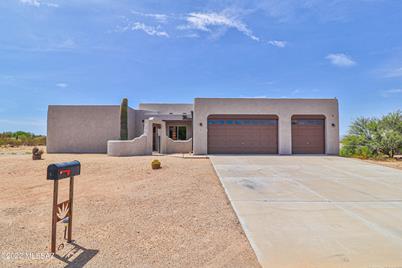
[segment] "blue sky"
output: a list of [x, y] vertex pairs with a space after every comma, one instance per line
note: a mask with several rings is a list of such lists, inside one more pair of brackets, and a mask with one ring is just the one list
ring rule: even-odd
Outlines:
[[0, 8], [0, 131], [23, 130], [46, 134], [46, 114], [48, 104], [119, 104], [122, 97], [128, 97], [130, 106], [136, 107], [139, 102], [191, 102], [194, 97], [241, 97], [338, 98], [340, 103], [341, 134], [345, 133], [351, 120], [359, 116], [379, 116], [402, 107], [402, 0], [274, 0], [226, 1], [182, 1], [56, 0], [1, 0]]

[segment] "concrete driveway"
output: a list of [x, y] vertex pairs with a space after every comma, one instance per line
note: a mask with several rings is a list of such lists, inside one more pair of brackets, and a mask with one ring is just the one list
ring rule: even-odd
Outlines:
[[402, 267], [402, 171], [357, 160], [325, 156], [243, 156], [214, 156], [210, 157], [236, 213], [261, 264], [265, 267], [361, 267], [369, 268]]

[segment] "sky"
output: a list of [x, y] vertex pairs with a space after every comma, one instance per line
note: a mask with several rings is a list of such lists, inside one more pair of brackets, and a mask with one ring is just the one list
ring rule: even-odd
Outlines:
[[109, 0], [0, 0], [0, 132], [22, 130], [46, 135], [47, 106], [51, 104], [97, 104], [118, 105], [123, 97], [127, 97], [132, 108], [143, 102], [191, 103], [195, 97], [304, 98], [335, 98], [339, 99], [341, 134], [345, 134], [350, 123], [359, 116], [379, 116], [402, 108], [402, 0], [266, 0], [222, 1], [206, 0], [201, 1]]

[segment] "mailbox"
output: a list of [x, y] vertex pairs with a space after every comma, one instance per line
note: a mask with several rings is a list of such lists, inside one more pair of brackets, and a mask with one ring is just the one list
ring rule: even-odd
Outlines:
[[[65, 237], [68, 243], [72, 241], [72, 230], [73, 212], [73, 208], [74, 176], [80, 175], [81, 166], [80, 162], [75, 160], [70, 162], [57, 163], [49, 165], [47, 169], [47, 180], [52, 180], [54, 185], [53, 194], [52, 224], [51, 245], [51, 252], [55, 254], [56, 248], [56, 238], [57, 224], [60, 220], [67, 224], [65, 231]], [[70, 178], [69, 189], [69, 199], [63, 202], [58, 203], [58, 196], [59, 180], [63, 179], [66, 178]]]
[[48, 166], [47, 171], [47, 179], [50, 180], [58, 180], [79, 175], [80, 175], [81, 166], [80, 162], [75, 160], [75, 161], [60, 163], [52, 164]]

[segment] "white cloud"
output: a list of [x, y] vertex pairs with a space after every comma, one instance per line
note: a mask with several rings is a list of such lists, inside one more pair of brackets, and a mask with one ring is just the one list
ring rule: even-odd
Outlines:
[[25, 5], [27, 5], [37, 7], [43, 6], [52, 7], [59, 7], [59, 5], [55, 3], [48, 2], [44, 2], [41, 0], [19, 0], [19, 2]]
[[272, 40], [267, 42], [269, 43], [267, 44], [269, 44], [276, 47], [283, 48], [287, 45], [287, 42], [286, 41]]
[[[125, 32], [129, 30], [138, 31], [143, 31], [149, 35], [154, 36], [159, 36], [170, 37], [170, 34], [167, 33], [162, 26], [173, 26], [176, 31], [173, 30], [174, 36], [178, 38], [199, 38], [201, 33], [204, 32], [209, 33], [209, 35], [212, 39], [216, 39], [225, 34], [228, 29], [233, 29], [241, 33], [255, 41], [260, 41], [279, 48], [283, 48], [287, 46], [287, 42], [283, 40], [272, 40], [266, 41], [255, 35], [251, 29], [240, 18], [248, 12], [243, 9], [225, 9], [219, 12], [192, 12], [185, 14], [179, 14], [145, 13], [137, 11], [131, 11], [132, 14], [137, 17], [133, 22], [123, 15], [126, 24], [125, 26], [117, 26], [115, 32]], [[139, 16], [143, 20], [137, 20]]]
[[149, 35], [154, 36], [165, 37], [169, 37], [169, 35], [167, 32], [158, 30], [160, 27], [159, 26], [157, 27], [146, 25], [143, 23], [138, 22], [134, 22], [131, 27], [131, 30], [136, 31], [142, 31]]
[[47, 3], [45, 4], [49, 7], [53, 7], [55, 8], [59, 7], [59, 4], [53, 3]]
[[154, 19], [159, 22], [162, 23], [166, 23], [168, 19], [168, 15], [164, 14], [156, 13], [144, 13], [135, 11], [131, 11], [132, 14], [144, 17], [148, 17]]
[[402, 67], [398, 68], [392, 69], [386, 71], [384, 77], [389, 78], [402, 77]]
[[247, 36], [253, 40], [257, 41], [261, 40], [256, 36], [255, 36], [251, 30], [247, 26], [247, 25], [240, 20], [234, 17], [231, 17], [222, 13], [208, 12], [210, 13], [192, 12], [187, 15], [186, 18], [187, 24], [183, 25], [179, 25], [177, 28], [180, 30], [184, 30], [189, 29], [202, 31], [209, 32], [213, 32], [213, 27], [233, 28]]
[[179, 37], [186, 38], [198, 38], [200, 37], [199, 34], [195, 33], [191, 33], [187, 34], [177, 36]]
[[392, 89], [386, 90], [382, 92], [383, 97], [389, 97], [390, 95], [401, 94], [402, 94], [402, 88], [397, 88], [399, 89]]
[[64, 88], [68, 87], [68, 84], [66, 83], [57, 83], [56, 86], [60, 88]]
[[349, 67], [355, 65], [356, 63], [352, 58], [342, 53], [338, 53], [334, 54], [330, 54], [326, 56], [326, 60], [327, 59], [334, 65], [341, 67]]
[[20, 2], [21, 3], [27, 5], [38, 7], [40, 7], [41, 3], [39, 0], [19, 0]]
[[60, 49], [72, 49], [77, 47], [77, 45], [75, 41], [73, 39], [69, 38], [64, 40], [59, 43], [55, 44], [54, 47]]

